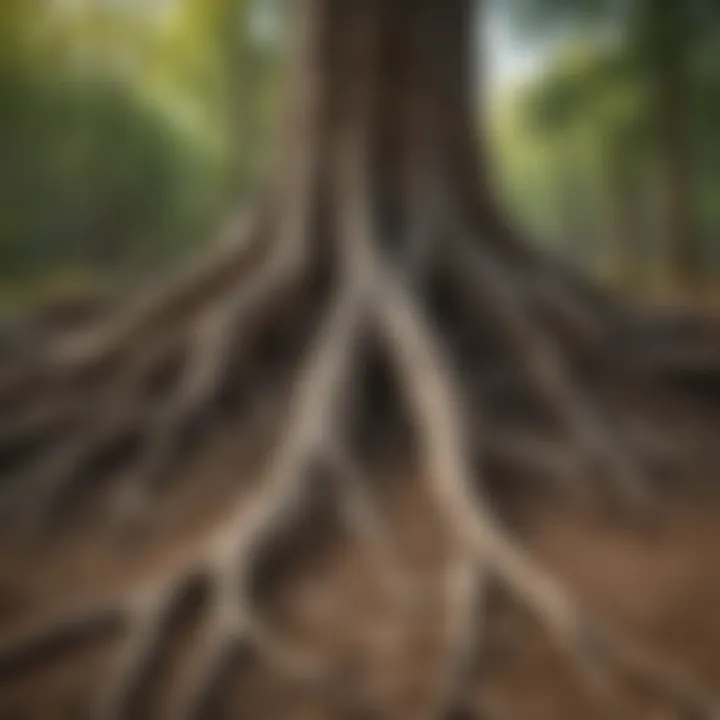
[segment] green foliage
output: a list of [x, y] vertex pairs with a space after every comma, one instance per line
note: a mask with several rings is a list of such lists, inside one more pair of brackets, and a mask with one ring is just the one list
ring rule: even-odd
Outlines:
[[644, 0], [486, 0], [493, 11], [509, 14], [517, 28], [527, 36], [545, 36], [549, 34], [564, 35], [570, 30], [615, 26], [623, 24]]
[[276, 96], [277, 44], [253, 39], [249, 31], [252, 0], [179, 0], [167, 3], [147, 3], [142, 0], [105, 1], [5, 0], [0, 4], [0, 281], [8, 289], [60, 268], [81, 268], [83, 276], [107, 276], [144, 269], [179, 255], [191, 244], [205, 239], [228, 203], [259, 174], [267, 156]]
[[150, 108], [146, 107], [123, 86], [103, 83], [52, 82], [17, 76], [0, 77], [0, 93], [4, 99], [0, 113], [0, 233], [3, 275], [34, 272], [59, 263], [93, 261], [108, 267], [144, 255], [151, 258], [173, 234], [183, 235], [192, 206], [184, 207], [186, 177], [199, 169], [199, 162]]
[[[664, 262], [668, 242], [689, 238], [707, 263], [720, 259], [720, 217], [717, 212], [720, 182], [720, 3], [700, 0], [510, 0], [497, 6], [498, 11], [511, 12], [522, 32], [559, 38], [560, 52], [544, 73], [507, 105], [518, 118], [513, 136], [506, 135], [500, 151], [505, 174], [506, 195], [533, 229], [560, 228], [568, 252], [578, 245], [592, 270], [609, 270], [614, 277], [631, 275], [634, 281], [656, 275]], [[687, 191], [693, 227], [685, 225], [685, 234], [671, 237], [666, 212], [668, 187], [677, 186], [677, 177], [668, 185], [668, 167], [678, 168], [677, 154], [690, 149], [690, 161], [680, 182]], [[526, 158], [543, 156], [543, 172], [528, 173], [535, 163]], [[528, 198], [544, 198], [543, 204]]]

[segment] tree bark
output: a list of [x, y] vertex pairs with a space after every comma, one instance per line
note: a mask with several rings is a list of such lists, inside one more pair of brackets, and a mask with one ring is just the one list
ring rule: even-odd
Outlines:
[[669, 244], [669, 264], [672, 275], [681, 289], [690, 289], [701, 280], [702, 259], [699, 254], [694, 219], [692, 174], [688, 143], [689, 138], [686, 120], [687, 100], [681, 79], [672, 67], [661, 71], [661, 76], [658, 80], [658, 123], [664, 193], [666, 208], [667, 237]]
[[693, 202], [693, 174], [691, 165], [687, 70], [687, 55], [692, 39], [691, 28], [693, 23], [692, 14], [684, 4], [668, 0], [654, 0], [642, 6], [639, 22], [644, 34], [646, 58], [653, 91], [654, 112], [659, 153], [668, 250], [668, 263], [671, 276], [681, 288], [688, 288], [701, 279], [702, 260], [699, 254], [698, 239], [695, 226]]
[[[371, 180], [372, 203], [387, 237], [401, 237], [407, 234], [418, 208], [421, 178], [432, 177], [435, 182], [442, 183], [447, 193], [474, 207], [483, 196], [478, 178], [484, 178], [483, 164], [477, 143], [477, 108], [470, 75], [474, 3], [469, 0], [398, 0], [394, 3], [377, 0], [318, 0], [314, 32], [303, 34], [296, 58], [294, 86], [303, 88], [301, 109], [290, 108], [287, 125], [292, 128], [288, 156], [298, 141], [298, 128], [307, 135], [305, 141], [320, 146], [320, 195], [331, 195], [336, 183], [337, 160], [346, 145], [362, 134]], [[311, 100], [314, 116], [308, 124], [307, 70], [311, 65], [315, 74]], [[279, 176], [287, 172], [281, 162]], [[296, 116], [305, 113], [305, 122]]]

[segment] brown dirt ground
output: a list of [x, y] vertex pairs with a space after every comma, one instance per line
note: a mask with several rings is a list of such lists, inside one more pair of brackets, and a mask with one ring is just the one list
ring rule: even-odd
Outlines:
[[[681, 426], [694, 447], [696, 462], [684, 477], [682, 492], [668, 490], [662, 519], [648, 527], [538, 497], [513, 506], [512, 521], [532, 554], [570, 585], [591, 608], [602, 612], [663, 656], [672, 657], [720, 692], [720, 497], [713, 489], [719, 457], [720, 413], [707, 401], [703, 411]], [[249, 653], [239, 656], [220, 693], [222, 701], [207, 709], [207, 717], [246, 718], [253, 720], [314, 720], [340, 718], [418, 718], [434, 677], [439, 615], [433, 603], [417, 608], [417, 614], [395, 608], [385, 600], [370, 563], [347, 535], [333, 529], [304, 542], [281, 581], [269, 582], [263, 607], [283, 633], [323, 652], [343, 673], [332, 702], [320, 691], [292, 682]], [[0, 549], [0, 634], [28, 617], [41, 615], [67, 598], [114, 589], [149, 573], [170, 554], [195, 541], [225, 502], [219, 488], [236, 484], [240, 450], [231, 435], [219, 442], [202, 468], [186, 467], [188, 490], [157, 521], [153, 536], [142, 545], [118, 541], [113, 532], [89, 521], [63, 541], [22, 553], [8, 544]], [[577, 720], [619, 717], [585, 689], [569, 662], [526, 611], [493, 594], [488, 615], [479, 621], [477, 633], [484, 640], [466, 717], [530, 720]], [[14, 662], [3, 667], [0, 682], [0, 720], [62, 720], [83, 717], [82, 705], [101, 684], [111, 657], [112, 638], [98, 638], [22, 663]], [[424, 588], [442, 567], [444, 551], [431, 504], [404, 481], [382, 484], [384, 504], [412, 577]], [[627, 688], [634, 703], [627, 717], [668, 720], [682, 717], [660, 702]], [[176, 663], [181, 663], [190, 620], [166, 653], [156, 685], [160, 688]], [[147, 700], [159, 718], [163, 704], [161, 694]], [[213, 478], [200, 486], [196, 477]]]

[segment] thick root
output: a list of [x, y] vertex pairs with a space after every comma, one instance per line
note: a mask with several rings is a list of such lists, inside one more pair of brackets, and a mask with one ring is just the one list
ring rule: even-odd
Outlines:
[[[476, 553], [475, 572], [482, 573], [487, 566], [545, 622], [554, 636], [582, 661], [580, 667], [606, 661], [613, 663], [669, 698], [695, 717], [715, 718], [720, 716], [720, 704], [717, 700], [662, 663], [654, 660], [652, 654], [626, 641], [615, 631], [605, 630], [585, 615], [570, 594], [560, 585], [534, 565], [512, 541], [486, 507], [486, 501], [475, 496], [462, 444], [463, 432], [459, 399], [432, 334], [407, 298], [393, 284], [386, 284], [381, 307], [387, 330], [387, 336], [405, 381], [406, 392], [423, 438], [422, 445], [439, 506], [447, 514], [449, 527], [454, 529], [465, 546]], [[461, 551], [458, 561], [464, 589], [459, 595], [461, 599], [470, 595], [472, 569]]]
[[[113, 720], [129, 717], [155, 656], [167, 645], [167, 626], [189, 585], [200, 578], [209, 590], [198, 634], [163, 706], [166, 719], [201, 717], [204, 702], [241, 643], [249, 645], [282, 674], [331, 692], [339, 680], [326, 660], [277, 636], [251, 602], [254, 574], [266, 550], [307, 514], [314, 470], [320, 465], [329, 471], [342, 522], [365, 551], [389, 600], [411, 609], [418, 588], [350, 446], [348, 428], [353, 412], [350, 383], [356, 383], [368, 332], [380, 341], [417, 439], [417, 448], [443, 528], [439, 541], [450, 550], [441, 582], [443, 627], [440, 650], [423, 717], [445, 719], [466, 702], [475, 658], [481, 652], [487, 585], [495, 579], [534, 612], [584, 675], [610, 688], [611, 667], [642, 682], [697, 718], [718, 718], [716, 699], [586, 613], [574, 595], [530, 559], [498, 517], [483, 481], [487, 466], [495, 462], [521, 473], [537, 472], [567, 491], [582, 493], [593, 486], [586, 465], [602, 466], [621, 500], [636, 509], [646, 509], [652, 492], [627, 447], [575, 379], [561, 342], [530, 308], [531, 298], [542, 295], [546, 314], [560, 315], [566, 302], [543, 285], [524, 290], [511, 268], [467, 235], [456, 234], [445, 263], [460, 289], [480, 305], [472, 311], [495, 329], [511, 365], [561, 424], [578, 459], [532, 433], [500, 431], [463, 393], [449, 348], [441, 341], [443, 318], [420, 300], [431, 270], [432, 237], [406, 256], [408, 267], [390, 262], [376, 242], [363, 187], [351, 162], [347, 170], [340, 279], [299, 369], [287, 419], [257, 490], [235, 501], [198, 544], [157, 577], [135, 583], [122, 592], [57, 609], [37, 622], [7, 630], [0, 639], [0, 660], [4, 666], [46, 641], [104, 622], [121, 623], [126, 631], [113, 666], [92, 707], [92, 717]], [[155, 506], [154, 488], [181, 455], [187, 429], [209, 414], [239, 361], [230, 350], [270, 315], [269, 307], [302, 277], [307, 265], [306, 244], [276, 245], [253, 276], [234, 288], [228, 286], [188, 314], [179, 331], [185, 350], [171, 390], [158, 401], [147, 400], [141, 381], [168, 348], [139, 349], [135, 339], [189, 300], [187, 285], [170, 290], [64, 356], [63, 366], [85, 369], [118, 353], [132, 354], [135, 368], [112, 378], [94, 396], [93, 412], [27, 467], [10, 476], [0, 495], [18, 519], [42, 528], [56, 515], [60, 502], [95, 458], [131, 431], [140, 435], [117, 510], [135, 517]], [[74, 404], [65, 396], [57, 407], [50, 402], [7, 426], [4, 439], [37, 433]], [[588, 336], [588, 317], [565, 313], [563, 320]], [[216, 283], [226, 269], [213, 265], [199, 284]]]
[[603, 470], [615, 494], [626, 506], [635, 511], [645, 511], [652, 502], [652, 495], [648, 482], [637, 461], [600, 412], [572, 381], [573, 369], [565, 364], [563, 355], [553, 339], [531, 315], [513, 274], [479, 242], [464, 240], [460, 235], [453, 252], [449, 256], [455, 276], [461, 278], [468, 292], [477, 297], [495, 316], [495, 326], [505, 339], [515, 359], [523, 368], [528, 379], [538, 394], [558, 417], [591, 466]]

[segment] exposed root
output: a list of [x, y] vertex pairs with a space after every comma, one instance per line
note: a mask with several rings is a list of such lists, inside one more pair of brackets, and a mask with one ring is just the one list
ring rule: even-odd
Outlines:
[[41, 456], [27, 468], [6, 483], [0, 503], [3, 516], [24, 531], [33, 532], [44, 529], [56, 510], [59, 499], [71, 488], [73, 483], [94, 456], [142, 423], [141, 411], [131, 397], [122, 399], [118, 406], [107, 407], [107, 414], [101, 417], [97, 424], [88, 428], [86, 433], [62, 441], [45, 456]]
[[171, 695], [163, 705], [163, 714], [167, 719], [190, 720], [199, 716], [203, 706], [216, 681], [222, 674], [234, 651], [244, 638], [247, 628], [241, 615], [228, 601], [224, 592], [216, 591], [212, 599], [212, 614], [199, 630], [191, 657], [187, 659]]
[[233, 217], [221, 234], [216, 251], [198, 265], [197, 258], [168, 283], [160, 285], [156, 292], [140, 297], [137, 303], [121, 308], [117, 317], [111, 322], [104, 321], [101, 327], [83, 332], [79, 336], [65, 340], [52, 349], [49, 359], [58, 372], [86, 373], [92, 365], [99, 365], [125, 349], [137, 337], [164, 325], [173, 320], [173, 316], [196, 304], [199, 296], [215, 292], [240, 272], [252, 263], [254, 253], [263, 252], [259, 247], [258, 218]]
[[[557, 582], [533, 564], [513, 542], [489, 511], [485, 501], [475, 496], [462, 445], [463, 431], [459, 399], [430, 330], [397, 285], [388, 283], [384, 289], [382, 312], [388, 337], [404, 379], [408, 400], [418, 420], [431, 481], [440, 506], [447, 515], [449, 526], [457, 532], [460, 540], [477, 554], [478, 572], [488, 564], [503, 583], [537, 613], [553, 634], [574, 653], [581, 653], [593, 663], [592, 653], [597, 653], [626, 670], [699, 717], [716, 718], [720, 710], [717, 699], [685, 681], [675, 672], [637, 646], [625, 641], [614, 631], [603, 630], [584, 614], [572, 596]], [[465, 564], [460, 566], [462, 573], [471, 573]]]
[[436, 697], [430, 704], [428, 718], [450, 718], [455, 710], [464, 706], [465, 696], [471, 680], [472, 666], [481, 645], [483, 630], [482, 626], [485, 613], [483, 599], [486, 589], [486, 577], [473, 557], [463, 548], [459, 548], [446, 569], [445, 588], [445, 629], [442, 662], [438, 676]]
[[339, 443], [331, 443], [325, 447], [327, 461], [337, 483], [338, 499], [346, 526], [356, 535], [365, 550], [370, 561], [375, 567], [380, 581], [386, 593], [391, 600], [402, 605], [411, 605], [416, 593], [413, 581], [400, 557], [388, 529], [367, 488], [367, 480], [348, 453]]
[[549, 270], [541, 271], [533, 269], [523, 275], [520, 283], [524, 290], [528, 306], [537, 306], [546, 317], [560, 328], [568, 332], [578, 345], [593, 354], [602, 353], [604, 345], [608, 340], [605, 324], [599, 321], [598, 314], [588, 309], [586, 305]]
[[176, 390], [162, 405], [148, 430], [143, 451], [133, 472], [133, 482], [121, 503], [120, 512], [134, 517], [147, 508], [147, 504], [152, 498], [152, 490], [169, 470], [189, 426], [198, 422], [208, 410], [228, 372], [233, 340], [236, 336], [247, 337], [250, 324], [265, 316], [265, 306], [277, 300], [297, 278], [302, 268], [302, 257], [296, 253], [276, 252], [258, 273], [203, 315], [195, 327], [190, 353]]
[[588, 502], [592, 495], [592, 486], [585, 474], [585, 468], [572, 447], [569, 448], [557, 441], [537, 437], [527, 432], [516, 432], [512, 433], [486, 430], [478, 441], [480, 458], [500, 465], [523, 477], [540, 478], [542, 483], [554, 487], [569, 497]]
[[562, 354], [550, 335], [545, 333], [538, 321], [534, 320], [525, 303], [522, 292], [517, 286], [513, 274], [478, 241], [459, 240], [448, 255], [454, 274], [462, 279], [468, 292], [478, 297], [486, 307], [494, 313], [498, 331], [503, 335], [518, 363], [522, 365], [529, 380], [539, 395], [559, 418], [591, 465], [603, 471], [616, 496], [633, 511], [646, 511], [652, 501], [652, 492], [636, 460], [600, 412], [572, 381], [573, 369], [566, 364]]
[[[128, 717], [157, 655], [167, 647], [167, 626], [190, 583], [201, 578], [209, 592], [189, 654], [173, 680], [162, 714], [169, 720], [202, 717], [202, 706], [241, 643], [250, 644], [267, 663], [297, 681], [313, 683], [329, 691], [338, 680], [327, 660], [278, 637], [252, 602], [255, 573], [268, 547], [305, 516], [312, 493], [313, 470], [320, 464], [330, 472], [345, 526], [364, 549], [390, 599], [410, 606], [417, 589], [359, 465], [346, 428], [353, 419], [351, 383], [364, 356], [361, 340], [368, 331], [380, 340], [416, 436], [418, 450], [443, 527], [442, 542], [451, 550], [442, 584], [443, 640], [424, 717], [443, 719], [467, 699], [473, 661], [480, 650], [487, 583], [495, 578], [533, 611], [586, 677], [598, 679], [615, 695], [610, 669], [614, 667], [701, 718], [718, 718], [718, 708], [712, 696], [587, 614], [577, 599], [526, 554], [494, 512], [492, 500], [480, 480], [493, 462], [523, 474], [540, 474], [566, 491], [582, 493], [593, 487], [585, 460], [606, 470], [617, 494], [631, 507], [645, 509], [652, 494], [624, 438], [620, 439], [576, 379], [561, 341], [530, 305], [540, 295], [547, 315], [567, 310], [565, 300], [546, 286], [524, 288], [509, 266], [480, 243], [456, 234], [445, 255], [458, 288], [481, 303], [472, 311], [501, 338], [508, 364], [559, 421], [578, 460], [545, 437], [494, 426], [491, 414], [472, 406], [458, 379], [453, 356], [441, 340], [444, 317], [420, 296], [431, 281], [434, 231], [406, 255], [407, 266], [390, 260], [378, 242], [357, 168], [346, 158], [342, 236], [338, 285], [333, 287], [324, 317], [301, 363], [283, 430], [259, 484], [228, 507], [225, 517], [193, 548], [151, 580], [132, 584], [120, 593], [56, 609], [38, 622], [4, 631], [0, 637], [0, 660], [4, 666], [43, 643], [105, 621], [121, 623], [126, 631], [112, 669], [93, 704], [93, 717], [115, 720]], [[118, 511], [135, 516], [155, 507], [154, 489], [180, 456], [188, 429], [213, 413], [216, 399], [244, 360], [248, 336], [271, 316], [270, 305], [286, 313], [309, 260], [301, 229], [293, 242], [278, 243], [247, 281], [216, 292], [149, 348], [138, 345], [137, 338], [188, 299], [186, 285], [163, 294], [63, 357], [64, 367], [83, 368], [126, 353], [134, 360], [87, 395], [95, 401], [74, 432], [69, 430], [5, 482], [3, 504], [21, 520], [42, 528], [57, 514], [58, 505], [96, 458], [126, 434], [136, 433], [139, 446], [131, 460]], [[5, 439], [36, 433], [74, 405], [70, 393], [8, 424]], [[143, 382], [178, 339], [185, 352], [171, 388], [158, 398], [145, 394]], [[588, 337], [588, 316], [567, 313], [563, 321]], [[214, 282], [226, 270], [214, 265], [200, 284]], [[647, 433], [634, 433], [634, 442], [657, 451]], [[307, 199], [298, 201], [295, 217], [307, 217]]]
[[140, 596], [128, 603], [128, 623], [127, 632], [113, 665], [111, 676], [96, 699], [95, 715], [104, 720], [112, 720], [123, 717], [126, 711], [126, 704], [140, 686], [161, 641], [166, 624], [165, 617], [171, 602], [171, 592], [155, 591], [147, 598]]

